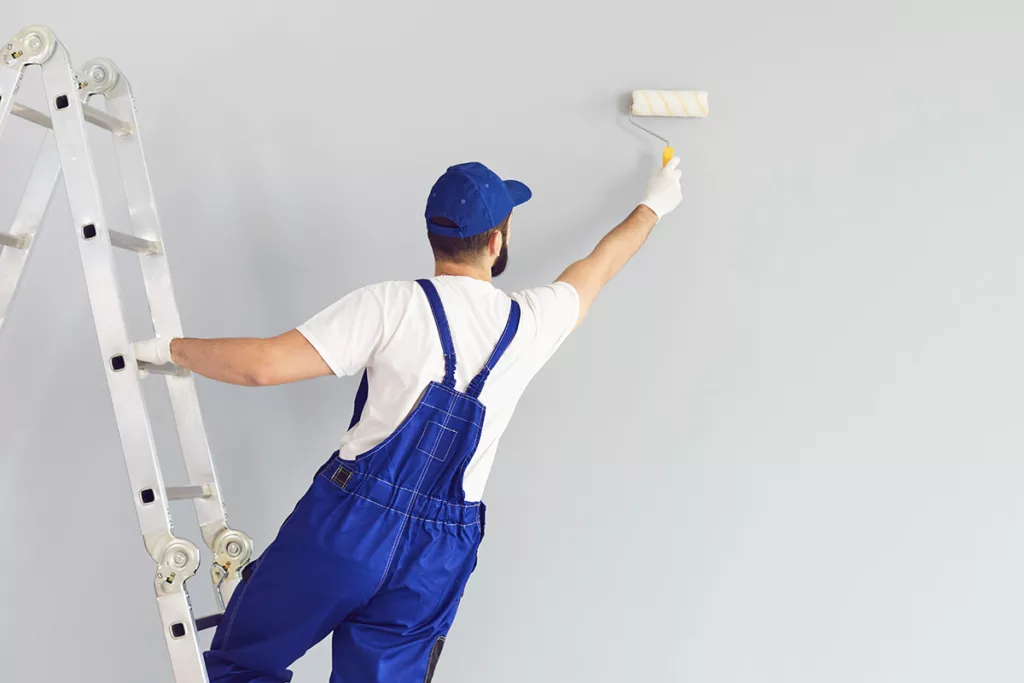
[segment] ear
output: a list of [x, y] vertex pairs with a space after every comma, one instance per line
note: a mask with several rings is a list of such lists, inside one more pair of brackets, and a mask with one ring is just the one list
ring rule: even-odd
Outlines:
[[500, 230], [493, 233], [489, 241], [489, 253], [491, 256], [496, 258], [500, 254], [503, 243], [503, 237]]

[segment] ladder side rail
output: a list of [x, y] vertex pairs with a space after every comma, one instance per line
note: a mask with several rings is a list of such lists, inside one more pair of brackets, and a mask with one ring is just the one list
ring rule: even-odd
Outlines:
[[19, 283], [46, 215], [61, 174], [60, 160], [52, 132], [48, 132], [44, 139], [28, 182], [11, 227], [10, 236], [20, 241], [21, 246], [6, 246], [0, 249], [0, 333], [2, 333], [8, 310], [18, 289]]
[[[48, 165], [53, 159], [46, 156], [47, 144], [52, 141], [46, 139], [43, 144], [15, 216], [10, 234], [4, 233], [0, 241], [0, 332], [30, 255], [33, 239], [49, 205], [50, 197], [42, 197], [52, 167]], [[46, 42], [46, 36], [35, 31], [33, 27], [27, 27], [0, 47], [0, 136], [17, 108], [15, 100], [27, 66], [40, 64], [49, 57], [53, 47]], [[52, 195], [57, 178], [53, 178], [48, 195]], [[59, 159], [56, 170], [59, 175]]]
[[[2, 134], [5, 123], [11, 118], [15, 103], [15, 97], [19, 88], [25, 69], [30, 64], [27, 58], [11, 58], [13, 40], [0, 53], [0, 134]], [[8, 64], [7, 60], [16, 60]]]
[[45, 28], [54, 51], [41, 67], [63, 173], [100, 348], [134, 502], [147, 551], [159, 563], [153, 585], [176, 683], [208, 683], [184, 581], [195, 573], [200, 558], [195, 544], [174, 537], [162, 474], [160, 469], [138, 370], [126, 327], [107, 220], [102, 205], [99, 183], [87, 134], [79, 81], [65, 50]]
[[[215, 555], [210, 575], [222, 610], [241, 579], [241, 570], [252, 555], [252, 543], [248, 536], [228, 528], [226, 512], [200, 407], [195, 379], [191, 372], [165, 376], [189, 481], [192, 486], [209, 487], [209, 495], [193, 499], [203, 538]], [[129, 82], [109, 59], [93, 59], [82, 70], [90, 89], [103, 94], [108, 113], [129, 125], [134, 134], [113, 137], [129, 212], [136, 237], [163, 245], [162, 232], [136, 114], [136, 106]], [[140, 262], [156, 336], [167, 338], [184, 336], [165, 247], [157, 253], [140, 255]]]

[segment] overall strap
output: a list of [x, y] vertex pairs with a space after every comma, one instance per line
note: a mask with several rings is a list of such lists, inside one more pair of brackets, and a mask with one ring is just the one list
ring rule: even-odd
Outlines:
[[466, 393], [475, 398], [479, 396], [490, 373], [495, 367], [515, 336], [518, 328], [521, 316], [521, 311], [519, 303], [513, 299], [511, 305], [508, 322], [500, 339], [483, 369], [471, 382]]
[[445, 375], [443, 385], [454, 389], [456, 383], [455, 376], [456, 358], [449, 325], [439, 296], [433, 283], [425, 278], [416, 281], [423, 290], [428, 300], [437, 326], [445, 361]]

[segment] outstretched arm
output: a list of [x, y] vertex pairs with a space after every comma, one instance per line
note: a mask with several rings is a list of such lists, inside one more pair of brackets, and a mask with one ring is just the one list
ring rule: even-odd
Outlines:
[[679, 204], [682, 198], [680, 182], [681, 173], [678, 169], [679, 159], [675, 157], [649, 181], [644, 199], [629, 215], [626, 219], [605, 236], [588, 256], [570, 265], [556, 280], [570, 283], [577, 291], [580, 299], [577, 326], [582, 322], [599, 292], [643, 245], [656, 223]]
[[268, 338], [224, 338], [202, 339], [192, 338], [156, 339], [135, 343], [134, 348], [137, 359], [158, 365], [170, 362], [214, 380], [244, 386], [259, 386], [276, 385], [333, 374], [329, 366], [304, 336], [295, 329], [277, 336]]
[[174, 364], [216, 381], [246, 386], [278, 385], [332, 374], [342, 376], [354, 374], [370, 364], [375, 348], [384, 333], [384, 323], [381, 293], [388, 283], [356, 289], [325, 308], [296, 328], [270, 338], [157, 338], [133, 344], [136, 360], [156, 365]]

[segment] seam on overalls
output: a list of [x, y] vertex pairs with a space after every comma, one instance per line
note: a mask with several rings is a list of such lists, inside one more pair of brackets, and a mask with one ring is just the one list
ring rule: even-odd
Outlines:
[[[441, 462], [445, 462], [457, 438], [453, 437], [449, 442], [447, 447], [443, 455], [438, 459], [436, 455], [432, 457], [441, 461]], [[445, 427], [445, 429], [452, 432], [457, 435], [457, 431], [448, 429]]]
[[[448, 390], [448, 388], [439, 383], [431, 381], [423, 391], [420, 400], [413, 409], [400, 424], [397, 429], [393, 432], [383, 441], [364, 453], [357, 454], [353, 460], [346, 460], [341, 457], [339, 448], [337, 459], [342, 462], [349, 462], [354, 463], [368, 461], [374, 457], [403, 432], [413, 423], [414, 419], [419, 413], [424, 405], [430, 405], [423, 402], [423, 399], [429, 391], [431, 385]], [[436, 409], [441, 409], [429, 406]]]
[[[464, 422], [467, 422], [477, 427], [475, 436], [472, 447], [467, 450], [474, 455], [461, 466], [460, 473], [462, 481], [460, 483], [462, 487], [464, 498], [465, 484], [465, 473], [469, 463], [475, 455], [480, 443], [482, 436], [483, 428], [482, 424], [453, 415], [449, 411], [448, 415]], [[479, 407], [481, 411], [481, 422], [486, 421], [487, 407], [480, 402], [478, 397], [459, 395], [456, 390], [442, 386], [449, 394], [452, 398], [452, 406], [456, 399], [460, 398], [471, 401]], [[423, 404], [431, 407], [437, 410], [444, 410], [423, 401]]]
[[[372, 599], [379, 591], [383, 585], [389, 572], [404, 530], [407, 525], [410, 513], [407, 513], [405, 518], [399, 529], [391, 552], [380, 580], [370, 599]], [[410, 512], [416, 498], [418, 491], [429, 468], [431, 460], [428, 458], [423, 466], [420, 477], [413, 491], [409, 505]], [[452, 392], [452, 397], [446, 415], [450, 417], [450, 409], [454, 405], [455, 399], [454, 392]], [[446, 426], [448, 422], [447, 416], [442, 426]]]
[[[253, 570], [249, 578], [242, 587], [237, 597], [232, 614], [227, 624], [224, 636], [223, 647], [227, 647], [236, 617], [240, 609], [248, 587], [257, 574], [259, 568], [257, 565]], [[266, 553], [265, 551], [264, 558]]]
[[[399, 529], [386, 565], [379, 582], [372, 595], [371, 599], [377, 594], [383, 585], [390, 570], [395, 555], [410, 516], [409, 512], [401, 513], [403, 512], [397, 509], [395, 511], [403, 514], [404, 519]], [[421, 484], [426, 472], [429, 468], [430, 460], [428, 459], [424, 464], [420, 477], [416, 485], [417, 490]], [[417, 493], [414, 489], [409, 505], [409, 509], [411, 509]]]
[[[253, 569], [234, 599], [234, 606], [232, 614], [225, 627], [224, 642], [224, 647], [227, 647], [234, 623], [240, 609], [247, 590], [249, 586], [256, 577], [262, 565], [270, 554], [271, 550], [275, 548], [274, 543], [271, 543], [262, 554], [254, 563]], [[279, 528], [278, 533], [279, 537], [293, 519], [295, 514], [294, 508], [287, 516]], [[324, 476], [324, 468], [322, 467], [318, 476]]]
[[449, 522], [436, 519], [423, 518], [390, 506], [388, 506], [361, 495], [348, 491], [344, 491], [349, 495], [362, 499], [384, 509], [408, 518], [429, 523], [434, 523], [452, 526], [467, 527], [479, 525], [480, 521], [469, 523]]
[[[253, 569], [234, 599], [234, 606], [232, 614], [226, 625], [223, 644], [224, 649], [228, 646], [230, 636], [232, 632], [235, 620], [241, 608], [247, 589], [256, 577], [260, 569], [274, 546], [272, 542], [254, 564]], [[287, 517], [279, 529], [278, 535], [288, 526], [294, 515], [294, 509]], [[323, 476], [322, 472], [319, 476]]]
[[[465, 397], [465, 395], [460, 395], [456, 390], [442, 385], [441, 388], [448, 392], [451, 397], [451, 401], [450, 406], [446, 413], [449, 417], [453, 417], [464, 422], [469, 422], [477, 427], [476, 433], [471, 447], [467, 450], [475, 455], [481, 441], [483, 428], [481, 424], [471, 420], [466, 420], [458, 416], [452, 415], [449, 411], [457, 399], [462, 398], [467, 398], [480, 407], [482, 420], [486, 421], [487, 408], [475, 397]], [[465, 486], [465, 469], [469, 462], [468, 460], [463, 466], [461, 470], [463, 493]], [[444, 409], [425, 402], [422, 403], [437, 410], [446, 410]], [[445, 425], [449, 422], [446, 418]]]
[[[476, 426], [482, 429], [482, 425], [473, 420], [468, 420], [464, 418], [458, 416], [452, 415], [451, 417], [455, 419], [463, 422], [467, 422]], [[446, 409], [424, 402], [421, 404], [427, 406], [436, 410], [444, 410]]]
[[[481, 424], [471, 420], [466, 420], [458, 416], [452, 415], [450, 409], [445, 411], [448, 417], [453, 417], [458, 420], [472, 424], [477, 427], [474, 439], [471, 447], [467, 450], [471, 453], [475, 454], [481, 441], [483, 428]], [[456, 390], [441, 386], [441, 388], [448, 392], [451, 397], [451, 402], [450, 406], [454, 406], [455, 401], [460, 398], [466, 398], [464, 395], [460, 396]], [[469, 400], [478, 405], [481, 410], [481, 416], [482, 420], [486, 421], [487, 407], [480, 402], [478, 398], [468, 397]], [[465, 469], [469, 462], [468, 460], [463, 466], [460, 471], [462, 479], [461, 483], [464, 493], [465, 483]], [[446, 410], [444, 409], [425, 402], [422, 403], [436, 410]], [[446, 418], [445, 425], [449, 422]]]
[[[454, 507], [461, 507], [466, 508], [475, 507], [479, 507], [481, 503], [479, 501], [475, 502], [457, 503], [419, 493], [420, 497]], [[413, 489], [400, 486], [374, 476], [374, 475], [367, 473], [362, 476], [370, 478], [399, 490], [415, 493]]]
[[[410, 516], [414, 519], [430, 522], [436, 521], [441, 522], [436, 519], [418, 517], [410, 513], [404, 512], [398, 508], [384, 504], [362, 495], [354, 493], [348, 489], [340, 486], [329, 476], [325, 473], [322, 473], [318, 476], [332, 483], [333, 486], [342, 492], [366, 500], [386, 509], [395, 511], [401, 514]], [[482, 502], [472, 502], [464, 504], [454, 503], [431, 497], [421, 493], [419, 496], [429, 500], [444, 504], [449, 507], [467, 509], [473, 509], [481, 506]], [[409, 488], [391, 485], [395, 488], [415, 494], [414, 490]], [[382, 483], [390, 485], [389, 482], [379, 479], [370, 475], [364, 475], [373, 478]]]
[[432, 420], [428, 420], [428, 425], [437, 425], [443, 431], [437, 435], [429, 451], [422, 448], [423, 440], [426, 435], [426, 427], [415, 448], [429, 457], [441, 461], [445, 461], [452, 445], [455, 440], [450, 441], [448, 447], [443, 455], [439, 457], [436, 453], [438, 445], [447, 432], [457, 435], [457, 431], [448, 428]]
[[[465, 497], [465, 472], [476, 453], [482, 438], [482, 429], [477, 429], [470, 448], [466, 450], [474, 455], [464, 462], [460, 470], [460, 474], [461, 478], [460, 485], [462, 487], [463, 497]], [[482, 415], [486, 418], [486, 407], [482, 406], [483, 411]], [[481, 506], [482, 502], [481, 501], [476, 504]]]
[[[486, 407], [476, 397], [468, 396], [467, 394], [458, 392], [456, 389], [439, 385], [439, 387], [448, 393], [453, 398], [460, 398], [471, 402], [483, 409]], [[424, 401], [423, 400], [422, 404], [438, 410], [445, 410], [444, 408], [430, 404]], [[475, 421], [470, 420], [457, 416], [450, 416], [461, 421], [477, 424]], [[482, 426], [478, 424], [477, 426]]]

